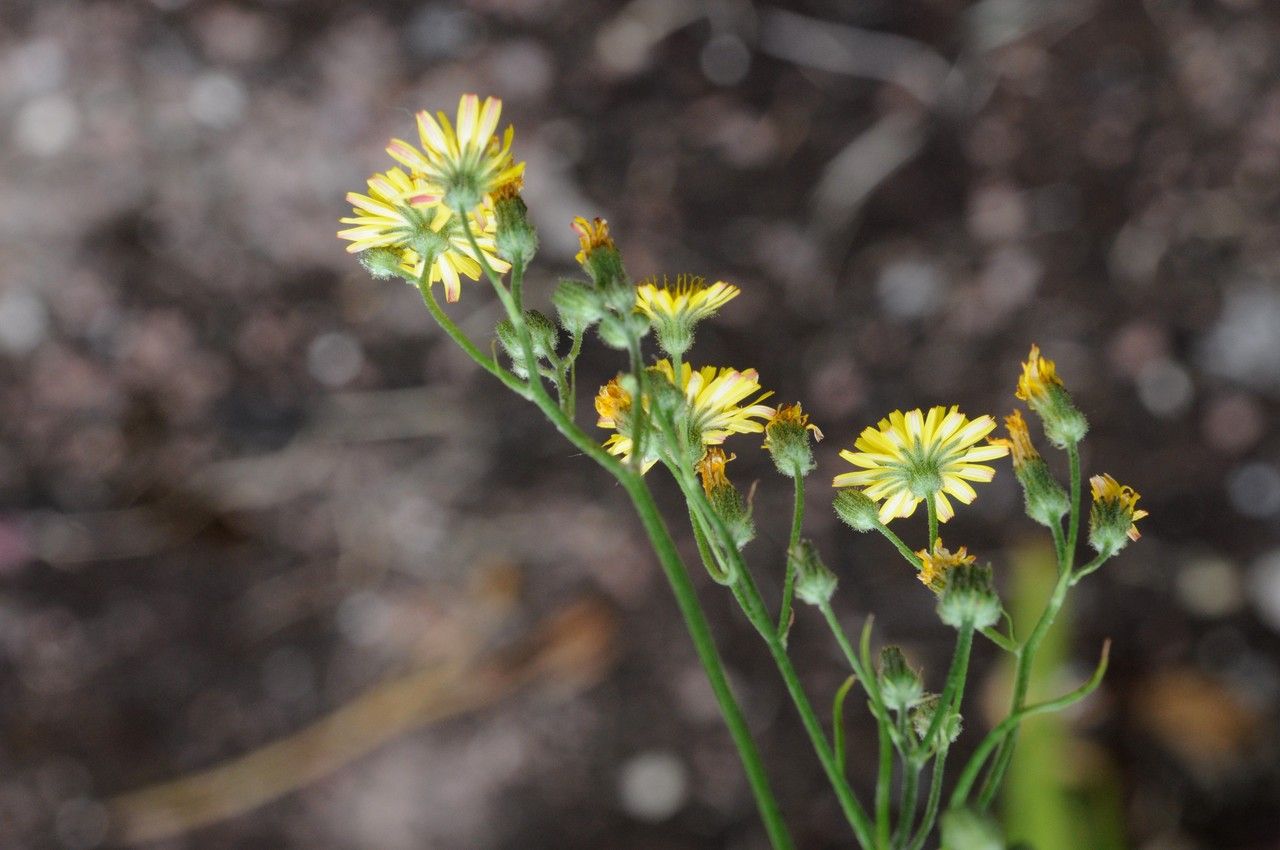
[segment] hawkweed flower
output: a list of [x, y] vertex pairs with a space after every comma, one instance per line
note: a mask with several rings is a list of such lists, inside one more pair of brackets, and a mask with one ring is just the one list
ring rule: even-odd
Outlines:
[[656, 278], [641, 283], [636, 290], [636, 308], [648, 319], [664, 352], [674, 357], [681, 357], [692, 345], [695, 328], [698, 322], [715, 315], [717, 311], [740, 293], [740, 288], [720, 280], [708, 286], [702, 276], [678, 275], [673, 285], [665, 279], [658, 285]]
[[709, 446], [695, 468], [712, 509], [725, 524], [736, 546], [740, 549], [755, 536], [754, 524], [741, 494], [728, 479], [726, 472], [727, 463], [735, 459], [737, 455], [727, 454], [718, 446]]
[[1092, 500], [1089, 537], [1091, 546], [1101, 555], [1108, 557], [1118, 552], [1130, 541], [1136, 541], [1141, 537], [1135, 523], [1148, 515], [1147, 511], [1135, 507], [1141, 495], [1131, 487], [1120, 484], [1108, 474], [1090, 477]]
[[968, 482], [989, 482], [995, 470], [983, 463], [1005, 456], [1009, 449], [1002, 445], [975, 445], [996, 427], [992, 417], [983, 415], [971, 420], [954, 405], [949, 409], [937, 405], [926, 413], [919, 409], [907, 412], [895, 411], [875, 426], [866, 428], [855, 441], [856, 451], [841, 450], [841, 457], [860, 469], [835, 476], [834, 487], [859, 487], [873, 501], [882, 502], [879, 512], [880, 521], [886, 523], [895, 518], [912, 516], [921, 500], [934, 498], [939, 522], [945, 522], [955, 515], [948, 494], [966, 505], [977, 496]]
[[[663, 359], [647, 369], [651, 381], [662, 381], [669, 387], [665, 392], [655, 386], [655, 392], [663, 392], [663, 397], [674, 395], [680, 404], [678, 419], [689, 439], [690, 449], [696, 452], [693, 461], [703, 456], [705, 447], [721, 445], [732, 434], [759, 433], [764, 430], [763, 421], [774, 414], [773, 408], [760, 404], [773, 393], [763, 392], [754, 368], [741, 371], [726, 367], [720, 368], [709, 366], [696, 370], [686, 363], [681, 367], [682, 379], [677, 385], [671, 361]], [[630, 415], [633, 400], [618, 377], [603, 386], [596, 398], [599, 427], [618, 430], [604, 444], [611, 453], [629, 460], [633, 447], [630, 431]], [[645, 457], [645, 469], [652, 467], [655, 457]], [[646, 398], [645, 410], [651, 406]]]
[[824, 437], [816, 425], [810, 423], [808, 414], [803, 413], [800, 403], [780, 405], [765, 424], [765, 438], [763, 446], [770, 454], [779, 472], [784, 475], [795, 478], [808, 474], [815, 467], [810, 440], [810, 433], [817, 442]]
[[1069, 498], [1061, 486], [1054, 478], [1047, 465], [1032, 443], [1026, 422], [1020, 411], [1015, 410], [1004, 419], [1008, 438], [987, 438], [991, 444], [1004, 446], [1010, 451], [1015, 474], [1023, 488], [1027, 516], [1050, 528], [1070, 510]]
[[968, 554], [966, 547], [960, 547], [954, 553], [944, 547], [940, 537], [935, 543], [933, 550], [921, 550], [916, 553], [921, 563], [921, 568], [917, 576], [921, 582], [938, 593], [946, 587], [948, 573], [957, 567], [972, 564], [977, 558]]
[[338, 232], [339, 237], [350, 241], [348, 253], [374, 252], [379, 265], [364, 264], [376, 273], [392, 271], [389, 251], [399, 259], [393, 270], [414, 283], [425, 275], [428, 285], [442, 281], [447, 302], [455, 302], [459, 299], [461, 276], [477, 281], [484, 270], [477, 256], [482, 256], [497, 273], [505, 273], [511, 266], [495, 254], [494, 221], [483, 207], [468, 215], [480, 254], [476, 254], [458, 216], [453, 211], [421, 194], [425, 185], [421, 178], [410, 176], [398, 167], [373, 176], [367, 181], [369, 194], [348, 193], [347, 200], [353, 207], [353, 215], [339, 221], [354, 226]]
[[1023, 362], [1015, 393], [1017, 398], [1027, 402], [1028, 406], [1041, 418], [1046, 436], [1056, 446], [1063, 449], [1079, 443], [1088, 430], [1087, 420], [1075, 406], [1057, 373], [1055, 362], [1041, 356], [1039, 346], [1032, 344], [1027, 360]]
[[401, 139], [393, 139], [387, 149], [388, 154], [425, 180], [446, 206], [455, 209], [471, 210], [480, 204], [483, 198], [523, 174], [524, 163], [514, 161], [511, 152], [513, 129], [509, 126], [500, 139], [495, 135], [502, 108], [501, 100], [488, 96], [482, 103], [476, 94], [465, 94], [460, 98], [455, 126], [442, 111], [434, 118], [426, 109], [417, 114], [417, 124], [422, 150]]

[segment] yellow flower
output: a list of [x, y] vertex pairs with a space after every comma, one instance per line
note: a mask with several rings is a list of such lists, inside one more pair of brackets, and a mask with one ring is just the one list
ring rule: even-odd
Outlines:
[[1146, 510], [1136, 508], [1136, 504], [1141, 495], [1131, 487], [1119, 484], [1109, 473], [1089, 478], [1093, 503], [1091, 511], [1091, 524], [1095, 535], [1100, 532], [1104, 535], [1110, 530], [1122, 531], [1129, 540], [1136, 541], [1141, 537], [1135, 522], [1149, 515]]
[[835, 476], [833, 487], [861, 487], [867, 496], [877, 502], [884, 500], [879, 512], [880, 520], [886, 523], [896, 517], [910, 517], [924, 498], [935, 497], [939, 522], [945, 522], [955, 514], [947, 494], [967, 505], [977, 496], [968, 481], [987, 482], [994, 476], [994, 469], [981, 463], [1005, 456], [1009, 450], [1003, 445], [974, 445], [996, 427], [992, 417], [985, 415], [970, 420], [953, 405], [949, 410], [938, 405], [925, 413], [919, 409], [907, 412], [895, 411], [873, 427], [866, 428], [854, 443], [858, 452], [842, 451], [840, 456], [860, 469]]
[[[682, 364], [683, 390], [687, 405], [686, 414], [690, 429], [699, 435], [703, 447], [719, 445], [731, 434], [759, 433], [765, 430], [762, 421], [773, 415], [773, 409], [760, 403], [773, 393], [762, 391], [754, 368], [741, 371], [730, 368], [703, 367], [695, 372], [688, 363]], [[595, 401], [599, 427], [617, 430], [604, 444], [609, 452], [629, 460], [634, 447], [627, 414], [634, 401], [616, 377], [600, 389]], [[664, 358], [647, 370], [650, 380], [664, 380], [675, 385], [672, 363]], [[644, 469], [649, 469], [658, 458], [646, 456]], [[649, 435], [651, 446], [659, 440], [657, 433]], [[643, 406], [649, 410], [647, 398]]]
[[[399, 270], [413, 279], [421, 279], [426, 267], [425, 256], [433, 258], [427, 283], [443, 282], [447, 302], [457, 301], [460, 294], [460, 276], [478, 280], [482, 272], [482, 267], [458, 216], [427, 194], [422, 178], [408, 176], [400, 167], [387, 170], [368, 179], [369, 195], [349, 192], [346, 199], [354, 206], [353, 215], [339, 221], [355, 226], [338, 232], [339, 237], [350, 241], [346, 251], [356, 253], [376, 248], [394, 250], [399, 258]], [[481, 253], [498, 273], [506, 272], [511, 266], [496, 255], [494, 241], [495, 221], [484, 206], [467, 215]]]
[[571, 227], [578, 236], [581, 250], [574, 256], [579, 264], [585, 264], [590, 253], [599, 248], [614, 248], [615, 245], [610, 235], [607, 220], [598, 217], [589, 222], [584, 217], [578, 216], [573, 220]]
[[421, 176], [442, 195], [449, 206], [469, 209], [479, 204], [482, 198], [522, 175], [525, 163], [514, 161], [511, 152], [513, 129], [508, 127], [500, 140], [495, 134], [503, 105], [497, 98], [487, 97], [482, 104], [476, 94], [465, 94], [460, 99], [454, 127], [442, 111], [435, 118], [425, 109], [416, 115], [422, 150], [403, 140], [393, 139], [386, 150], [392, 157]]
[[736, 455], [726, 455], [724, 451], [716, 445], [707, 449], [703, 457], [696, 465], [696, 469], [707, 495], [711, 495], [719, 488], [729, 486], [729, 482], [726, 472], [726, 466], [728, 462], [736, 459]]
[[658, 285], [655, 278], [642, 283], [636, 289], [636, 307], [652, 321], [666, 320], [695, 323], [711, 316], [741, 292], [739, 288], [722, 280], [707, 286], [703, 277], [682, 274], [677, 277], [673, 287], [664, 279], [662, 285]]
[[1040, 456], [1031, 441], [1027, 425], [1020, 411], [1015, 410], [1004, 419], [1009, 438], [988, 438], [988, 443], [1003, 446], [1011, 452], [1013, 465], [1015, 470], [1021, 469], [1029, 462], [1040, 458]]
[[[689, 408], [689, 423], [701, 436], [703, 445], [719, 445], [731, 434], [764, 432], [763, 422], [773, 415], [774, 409], [759, 403], [771, 396], [773, 392], [762, 392], [756, 369], [739, 371], [732, 368], [705, 366], [695, 371], [689, 363], [681, 363], [681, 381], [676, 384], [671, 360], [664, 359], [656, 362], [650, 370], [661, 375], [668, 381], [683, 389]], [[754, 399], [744, 404], [749, 397], [754, 395]]]
[[1041, 356], [1039, 347], [1033, 343], [1027, 360], [1022, 364], [1022, 373], [1019, 378], [1015, 394], [1018, 399], [1034, 403], [1041, 403], [1047, 400], [1052, 386], [1063, 387], [1062, 381], [1057, 377], [1055, 363]]
[[974, 563], [976, 558], [968, 554], [966, 547], [961, 547], [953, 553], [944, 547], [941, 538], [936, 540], [933, 552], [922, 550], [915, 553], [921, 559], [921, 569], [917, 577], [924, 584], [935, 590], [940, 590], [945, 586], [947, 573], [956, 567]]
[[357, 253], [374, 247], [404, 247], [412, 236], [423, 227], [424, 215], [409, 199], [413, 196], [420, 196], [429, 207], [429, 189], [423, 179], [411, 177], [397, 166], [384, 173], [376, 173], [367, 180], [369, 195], [350, 191], [345, 198], [354, 208], [352, 217], [340, 219], [341, 223], [357, 226], [337, 232], [338, 237], [352, 241], [346, 250], [350, 253]]

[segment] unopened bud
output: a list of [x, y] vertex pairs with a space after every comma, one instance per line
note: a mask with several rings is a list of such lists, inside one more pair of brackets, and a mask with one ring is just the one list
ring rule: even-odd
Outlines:
[[391, 248], [377, 247], [365, 250], [357, 254], [357, 259], [361, 266], [373, 277], [377, 279], [386, 279], [396, 277], [406, 277], [401, 265], [402, 261], [400, 252]]
[[734, 459], [734, 455], [726, 455], [717, 445], [708, 448], [696, 467], [712, 510], [724, 523], [736, 547], [741, 550], [755, 535], [755, 527], [741, 493], [732, 484], [727, 477], [725, 469], [727, 463]]
[[1057, 376], [1054, 362], [1041, 356], [1038, 346], [1032, 345], [1027, 361], [1022, 364], [1022, 371], [1015, 394], [1018, 398], [1027, 402], [1029, 407], [1041, 418], [1046, 437], [1056, 446], [1063, 449], [1078, 444], [1087, 433], [1088, 425], [1084, 416], [1074, 405], [1062, 382]]
[[886, 646], [881, 652], [880, 658], [879, 681], [882, 700], [887, 708], [895, 710], [904, 710], [913, 706], [920, 701], [923, 695], [923, 687], [919, 674], [909, 666], [900, 648], [896, 646]]
[[815, 467], [810, 440], [810, 433], [817, 440], [822, 440], [822, 432], [810, 422], [798, 403], [778, 407], [765, 426], [764, 448], [768, 450], [779, 472], [787, 477], [798, 478], [806, 475]]
[[580, 334], [601, 319], [604, 314], [604, 309], [601, 297], [594, 288], [580, 281], [566, 279], [561, 281], [552, 295], [551, 299], [557, 310], [563, 327], [572, 334]]
[[837, 577], [822, 561], [816, 549], [809, 540], [801, 540], [788, 555], [791, 560], [795, 577], [794, 590], [796, 597], [809, 604], [817, 606], [826, 604], [832, 598], [838, 583]]
[[[909, 717], [917, 737], [928, 747], [932, 747], [941, 742], [929, 742], [924, 740], [942, 703], [939, 694], [930, 694], [921, 699]], [[957, 713], [952, 713], [941, 721], [937, 733], [948, 745], [958, 739], [962, 731], [962, 717]]]
[[948, 625], [958, 628], [966, 624], [978, 630], [992, 626], [1000, 620], [1002, 607], [994, 587], [992, 570], [990, 566], [973, 563], [957, 565], [947, 572], [946, 583], [939, 597], [937, 610], [941, 620]]
[[496, 222], [495, 245], [499, 256], [509, 262], [527, 265], [536, 253], [538, 246], [538, 238], [535, 230], [528, 219], [526, 206], [518, 191], [518, 183], [511, 183], [495, 192], [494, 205]]
[[834, 499], [833, 506], [839, 518], [855, 531], [866, 532], [880, 527], [879, 510], [875, 503], [861, 491], [847, 489], [839, 492]]

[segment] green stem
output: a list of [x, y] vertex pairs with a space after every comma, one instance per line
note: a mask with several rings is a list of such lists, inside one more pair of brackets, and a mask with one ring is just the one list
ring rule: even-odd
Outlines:
[[959, 627], [952, 663], [943, 692], [922, 743], [926, 750], [932, 746], [935, 737], [941, 729], [943, 724], [956, 710], [963, 694], [971, 650], [974, 627], [972, 623], [966, 622]]
[[778, 625], [778, 632], [785, 647], [793, 619], [792, 609], [795, 574], [795, 564], [793, 556], [799, 541], [804, 514], [804, 502], [805, 492], [804, 477], [798, 474], [793, 477], [794, 483], [794, 502], [792, 523], [785, 558], [785, 571], [781, 607]]
[[524, 398], [530, 398], [529, 388], [515, 376], [479, 350], [475, 345], [442, 309], [426, 281], [430, 269], [426, 268], [420, 278], [418, 286], [425, 305], [432, 316], [449, 337], [471, 357], [475, 362], [514, 392]]
[[857, 679], [856, 675], [850, 675], [837, 691], [833, 701], [833, 748], [838, 769], [842, 775], [847, 775], [846, 766], [846, 755], [844, 741], [844, 704], [848, 693]]
[[877, 522], [876, 528], [899, 552], [904, 558], [915, 570], [919, 571], [922, 565], [919, 557], [884, 523]]
[[873, 830], [871, 822], [840, 769], [822, 727], [774, 626], [773, 621], [753, 579], [722, 520], [709, 506], [702, 491], [683, 469], [676, 477], [686, 499], [697, 505], [698, 513], [707, 519], [710, 529], [731, 561], [734, 573], [733, 592], [748, 619], [762, 636], [798, 712], [807, 734], [858, 842], [865, 848], [873, 847]]
[[985, 760], [996, 745], [1015, 730], [1027, 718], [1036, 714], [1064, 709], [1087, 697], [1100, 685], [1108, 666], [1110, 641], [1104, 643], [1099, 663], [1089, 680], [1075, 690], [1059, 698], [1023, 708], [1010, 714], [985, 737], [967, 763], [958, 780], [950, 800], [949, 807], [956, 808], [963, 806]]
[[1081, 515], [1081, 467], [1078, 444], [1072, 443], [1067, 448], [1070, 470], [1070, 494], [1071, 506], [1064, 560], [1059, 566], [1060, 570], [1068, 573], [1072, 571], [1077, 546]]
[[899, 810], [899, 818], [893, 839], [893, 847], [902, 847], [909, 835], [909, 830], [914, 820], [916, 810], [920, 772], [920, 766], [904, 756], [902, 760], [902, 768], [904, 780]]
[[[765, 773], [763, 763], [744, 716], [730, 688], [706, 619], [682, 560], [642, 477], [624, 465], [583, 432], [550, 397], [541, 382], [532, 379], [526, 390], [542, 412], [573, 445], [614, 476], [628, 493], [666, 576], [742, 762], [768, 836], [775, 850], [791, 850], [794, 846]], [[528, 333], [496, 274], [480, 250], [464, 214], [464, 227], [476, 255], [518, 330], [531, 375], [537, 373]], [[463, 347], [475, 359], [474, 350]]]
[[928, 551], [931, 553], [936, 550], [939, 534], [939, 524], [936, 503], [936, 494], [931, 494], [925, 499], [927, 507], [928, 521]]
[[919, 829], [914, 838], [909, 845], [909, 850], [921, 850], [924, 844], [932, 830], [939, 809], [945, 762], [950, 745], [944, 745], [936, 755], [930, 781], [930, 788], [925, 810]]

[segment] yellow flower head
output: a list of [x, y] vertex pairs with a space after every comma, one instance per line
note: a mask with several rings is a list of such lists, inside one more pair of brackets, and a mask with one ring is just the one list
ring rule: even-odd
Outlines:
[[977, 496], [968, 481], [987, 482], [994, 476], [994, 469], [982, 463], [1007, 455], [1008, 449], [1002, 445], [975, 445], [994, 429], [996, 423], [988, 414], [970, 420], [954, 406], [949, 409], [937, 405], [925, 413], [920, 408], [907, 412], [895, 411], [875, 426], [866, 428], [855, 442], [856, 452], [844, 450], [840, 456], [860, 469], [835, 476], [833, 487], [860, 487], [867, 496], [876, 502], [883, 501], [878, 515], [884, 524], [896, 517], [910, 517], [924, 498], [935, 497], [939, 522], [945, 522], [955, 514], [947, 494], [967, 505]]
[[1052, 386], [1063, 386], [1062, 381], [1057, 377], [1055, 363], [1041, 356], [1039, 347], [1033, 343], [1027, 360], [1022, 364], [1022, 372], [1019, 378], [1015, 395], [1020, 400], [1037, 403], [1046, 400]]
[[[686, 414], [689, 427], [698, 434], [704, 447], [720, 445], [731, 434], [758, 433], [764, 430], [762, 422], [773, 414], [773, 409], [760, 403], [773, 393], [761, 391], [757, 372], [753, 369], [741, 371], [730, 368], [703, 367], [695, 372], [687, 362], [682, 367], [682, 387], [687, 405]], [[634, 402], [616, 377], [602, 388], [595, 399], [599, 427], [619, 431], [607, 439], [604, 446], [613, 454], [629, 459], [634, 447], [626, 414]], [[675, 385], [673, 365], [664, 358], [648, 369], [650, 380], [665, 380]], [[645, 457], [645, 469], [650, 468], [657, 458]], [[644, 401], [645, 410], [650, 409], [647, 397]]]
[[727, 455], [718, 445], [707, 448], [703, 457], [696, 465], [696, 469], [707, 495], [712, 495], [717, 489], [729, 486], [729, 481], [726, 474], [726, 466], [728, 462], [736, 459], [736, 455]]
[[1109, 473], [1090, 477], [1090, 484], [1093, 503], [1091, 511], [1091, 524], [1095, 530], [1106, 530], [1107, 525], [1122, 530], [1130, 541], [1136, 541], [1141, 537], [1135, 522], [1149, 515], [1146, 510], [1136, 508], [1136, 504], [1141, 495], [1131, 487], [1119, 484]]
[[[460, 276], [478, 280], [482, 272], [482, 267], [458, 217], [428, 194], [423, 178], [410, 176], [398, 167], [368, 178], [369, 195], [349, 192], [346, 199], [354, 206], [353, 216], [339, 220], [353, 227], [337, 232], [339, 237], [350, 241], [346, 251], [353, 253], [379, 248], [395, 251], [399, 258], [399, 269], [408, 276], [421, 279], [427, 271], [425, 257], [431, 256], [431, 267], [426, 277], [428, 283], [443, 282], [447, 302], [457, 301], [460, 295]], [[496, 255], [494, 242], [495, 222], [484, 206], [467, 215], [481, 253], [498, 273], [506, 272], [510, 266]]]
[[763, 447], [769, 449], [772, 435], [776, 434], [779, 430], [807, 430], [812, 432], [815, 441], [821, 441], [824, 435], [815, 424], [810, 423], [808, 414], [804, 413], [800, 403], [793, 404], [783, 404], [776, 408], [766, 423], [765, 428], [766, 437]]
[[988, 443], [1003, 446], [1011, 452], [1013, 465], [1016, 470], [1021, 469], [1030, 461], [1038, 459], [1040, 456], [1031, 441], [1027, 425], [1020, 411], [1014, 410], [1011, 414], [1005, 417], [1004, 421], [1008, 434], [1008, 438], [988, 438]]
[[584, 217], [578, 216], [573, 220], [571, 227], [578, 236], [580, 244], [580, 250], [575, 257], [579, 264], [585, 264], [590, 253], [600, 248], [615, 248], [614, 243], [610, 235], [607, 220], [598, 217], [589, 222]]
[[966, 547], [961, 547], [953, 553], [944, 547], [940, 537], [935, 543], [933, 551], [923, 550], [916, 552], [921, 561], [921, 569], [917, 577], [926, 586], [939, 591], [945, 587], [947, 573], [956, 567], [974, 563], [976, 558], [968, 554]]
[[[683, 390], [689, 407], [689, 423], [701, 436], [703, 445], [720, 445], [730, 434], [759, 433], [765, 429], [761, 420], [766, 420], [773, 415], [774, 409], [760, 403], [773, 394], [762, 392], [756, 369], [739, 371], [732, 368], [705, 366], [695, 371], [689, 363], [681, 363], [681, 379], [677, 384], [670, 360], [661, 359], [650, 369]], [[748, 402], [750, 396], [756, 397]]]
[[694, 323], [713, 316], [721, 307], [741, 293], [739, 288], [722, 280], [707, 286], [704, 277], [680, 274], [672, 285], [664, 278], [660, 286], [654, 278], [639, 284], [636, 293], [636, 308], [653, 321], [667, 320]]
[[403, 140], [393, 138], [386, 151], [416, 174], [420, 174], [444, 199], [449, 206], [469, 209], [479, 204], [482, 198], [523, 175], [524, 163], [514, 161], [511, 152], [513, 129], [509, 126], [500, 139], [495, 135], [502, 108], [501, 100], [488, 96], [482, 103], [476, 94], [468, 94], [461, 96], [454, 126], [442, 111], [435, 118], [426, 110], [417, 113], [417, 123], [422, 150]]

